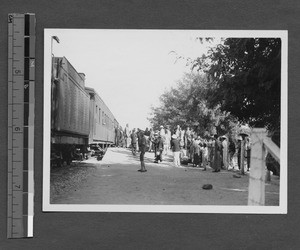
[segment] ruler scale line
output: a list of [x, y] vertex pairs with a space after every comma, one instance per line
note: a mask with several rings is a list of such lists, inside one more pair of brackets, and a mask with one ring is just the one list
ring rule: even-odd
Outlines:
[[35, 47], [35, 14], [23, 14], [13, 13], [8, 15], [8, 187], [7, 226], [7, 237], [12, 238], [33, 237], [33, 221], [34, 189], [34, 177], [33, 173], [34, 169], [34, 103]]

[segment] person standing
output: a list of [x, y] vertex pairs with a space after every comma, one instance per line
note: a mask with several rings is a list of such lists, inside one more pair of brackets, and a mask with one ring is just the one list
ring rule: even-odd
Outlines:
[[174, 156], [174, 165], [177, 167], [181, 166], [180, 165], [180, 149], [179, 142], [176, 135], [174, 134], [172, 137], [171, 146]]
[[229, 137], [228, 147], [229, 161], [229, 166], [233, 169], [234, 169], [233, 158], [234, 155], [236, 150], [234, 141], [233, 141], [232, 137]]
[[180, 130], [180, 147], [183, 148], [184, 146], [184, 140], [185, 134], [185, 130], [181, 129]]
[[167, 155], [171, 147], [171, 132], [169, 128], [169, 126], [166, 127], [165, 136], [165, 142], [164, 147], [165, 155]]
[[194, 153], [193, 162], [193, 167], [198, 167], [196, 166], [200, 165], [200, 147], [198, 143], [200, 141], [196, 140], [195, 140], [193, 144]]
[[147, 137], [151, 136], [150, 135], [150, 131], [147, 126], [144, 132], [144, 135]]
[[155, 144], [156, 150], [156, 157], [154, 162], [157, 163], [158, 163], [158, 161], [162, 162], [162, 155], [164, 147], [163, 139], [162, 138], [160, 134], [156, 140]]
[[123, 147], [123, 131], [121, 125], [119, 128], [119, 134], [118, 143], [119, 141], [118, 146], [119, 147]]
[[136, 149], [137, 145], [136, 147], [137, 141], [137, 136], [135, 131], [135, 127], [132, 131], [131, 136], [131, 142], [132, 154], [135, 155], [136, 155]]
[[[137, 139], [140, 137], [140, 132], [141, 132], [140, 128], [137, 128], [137, 133], [136, 131]], [[136, 147], [136, 151], [139, 152], [139, 146], [137, 142]]]
[[241, 168], [241, 153], [242, 141], [242, 137], [240, 136], [238, 136], [237, 141], [237, 152], [238, 154], [237, 155], [238, 159], [237, 159], [239, 171]]
[[228, 147], [227, 138], [226, 136], [222, 136], [221, 138], [222, 142], [222, 152], [223, 152], [222, 156], [223, 164], [225, 169], [228, 170]]
[[188, 126], [187, 128], [184, 135], [184, 148], [187, 149], [187, 144], [188, 138], [190, 135], [190, 130]]
[[192, 135], [191, 143], [189, 151], [189, 158], [191, 163], [195, 162], [194, 161], [195, 144], [195, 139]]
[[154, 134], [154, 132], [152, 128], [150, 128], [149, 143], [149, 151], [150, 153], [153, 149]]
[[212, 137], [214, 136], [210, 137], [208, 143], [207, 143], [209, 158], [209, 164], [211, 168], [213, 166], [214, 156], [214, 137]]
[[146, 151], [147, 141], [146, 143], [146, 138], [143, 131], [140, 131], [139, 134], [138, 141], [140, 153], [140, 155], [141, 169], [137, 170], [141, 172], [145, 172], [147, 171], [145, 167], [144, 156]]
[[118, 125], [116, 125], [115, 130], [115, 146], [118, 147], [119, 147], [119, 141], [120, 133]]
[[208, 161], [208, 150], [207, 145], [204, 141], [202, 149], [202, 157], [203, 171], [206, 171], [206, 169]]
[[251, 170], [250, 169], [250, 165], [251, 153], [251, 144], [250, 139], [248, 136], [246, 139], [245, 149], [247, 162], [247, 171]]
[[176, 135], [179, 140], [180, 140], [180, 132], [181, 130], [180, 125], [177, 125], [175, 132]]
[[221, 154], [222, 146], [220, 140], [219, 140], [217, 135], [214, 135], [214, 152], [213, 169], [214, 169], [213, 172], [220, 172], [222, 161]]
[[192, 138], [192, 136], [191, 131], [189, 127], [187, 127], [187, 129], [185, 133], [185, 148], [187, 151], [187, 155], [189, 158], [189, 154]]
[[130, 133], [129, 124], [126, 124], [126, 126], [124, 130], [125, 145], [126, 148], [130, 147], [129, 146], [129, 139]]
[[161, 125], [160, 128], [160, 132], [159, 133], [161, 137], [165, 137], [165, 131], [163, 125]]
[[157, 146], [159, 132], [155, 132], [154, 135], [154, 137], [152, 141], [153, 145], [154, 155], [154, 159], [156, 159], [157, 155], [157, 148], [156, 144]]

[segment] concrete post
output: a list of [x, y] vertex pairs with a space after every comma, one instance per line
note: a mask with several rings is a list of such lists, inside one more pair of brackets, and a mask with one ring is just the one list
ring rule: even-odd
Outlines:
[[248, 205], [257, 206], [263, 206], [265, 203], [265, 176], [266, 172], [265, 167], [265, 147], [263, 146], [263, 142], [267, 135], [266, 129], [262, 128], [255, 128], [252, 130], [251, 139], [252, 145], [251, 149], [250, 172], [249, 182], [248, 199]]
[[242, 137], [241, 145], [241, 149], [240, 160], [239, 158], [240, 162], [240, 164], [241, 170], [240, 168], [241, 174], [242, 175], [246, 174], [244, 172], [244, 157], [245, 153], [244, 155], [245, 147], [245, 139], [246, 138]]

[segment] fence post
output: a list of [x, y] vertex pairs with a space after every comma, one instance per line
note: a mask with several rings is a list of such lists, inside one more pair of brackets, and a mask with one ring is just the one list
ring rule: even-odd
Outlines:
[[240, 162], [240, 167], [241, 175], [244, 175], [245, 174], [244, 165], [245, 149], [245, 138], [246, 137], [242, 136], [241, 146], [241, 150], [240, 159], [239, 158]]
[[267, 133], [266, 129], [262, 128], [253, 128], [251, 135], [251, 149], [250, 172], [249, 182], [248, 199], [248, 205], [257, 206], [263, 206], [265, 203], [265, 148], [263, 145], [263, 140], [267, 137]]

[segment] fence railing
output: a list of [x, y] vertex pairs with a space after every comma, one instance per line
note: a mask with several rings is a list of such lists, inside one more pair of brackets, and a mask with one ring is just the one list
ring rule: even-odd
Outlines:
[[266, 129], [262, 128], [253, 128], [251, 135], [251, 149], [250, 172], [249, 182], [248, 199], [248, 205], [255, 206], [265, 206], [265, 193], [266, 171], [266, 153], [268, 152], [272, 155], [274, 159], [280, 163], [280, 149], [271, 139], [267, 137], [267, 133]]

